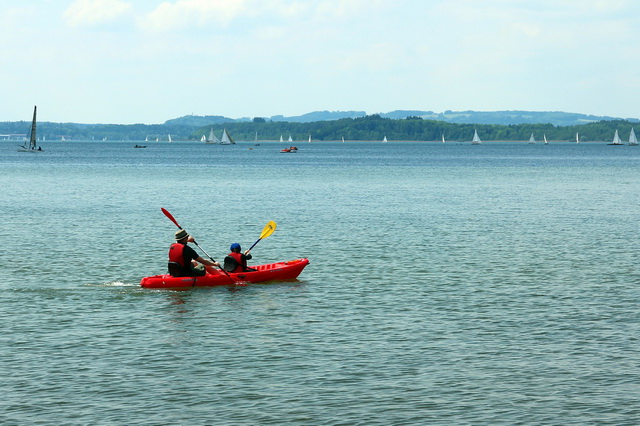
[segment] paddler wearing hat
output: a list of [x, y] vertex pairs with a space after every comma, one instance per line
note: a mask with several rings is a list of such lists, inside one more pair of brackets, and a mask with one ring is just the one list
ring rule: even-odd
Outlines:
[[217, 274], [221, 272], [213, 268], [219, 266], [218, 262], [211, 261], [199, 256], [197, 252], [187, 244], [190, 242], [195, 242], [194, 238], [188, 234], [187, 230], [181, 229], [175, 233], [175, 238], [176, 242], [171, 245], [169, 251], [169, 259], [168, 264], [169, 274], [178, 277], [188, 277], [203, 276], [207, 273], [212, 274]]

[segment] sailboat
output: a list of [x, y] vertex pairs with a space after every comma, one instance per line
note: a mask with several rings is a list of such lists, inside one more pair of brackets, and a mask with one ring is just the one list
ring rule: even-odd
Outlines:
[[442, 142], [444, 145], [445, 141], [445, 137], [443, 133], [442, 135]]
[[616, 129], [614, 136], [614, 138], [611, 144], [610, 142], [608, 145], [624, 145], [619, 137], [618, 131]]
[[308, 142], [311, 143], [312, 141], [311, 135], [309, 135], [309, 137]]
[[629, 145], [632, 146], [638, 146], [638, 141], [635, 134], [634, 129], [632, 128], [630, 133], [628, 146]]
[[536, 142], [535, 138], [533, 133], [532, 132], [529, 140], [529, 144], [535, 144]]
[[170, 134], [168, 134], [168, 141], [169, 143], [173, 142]]
[[36, 113], [37, 107], [34, 105], [34, 109], [29, 141], [27, 145], [26, 139], [24, 144], [18, 149], [18, 152], [34, 152], [43, 151], [41, 147], [36, 147]]
[[382, 141], [384, 143], [388, 142], [386, 135], [385, 135]]
[[235, 144], [235, 142], [226, 129], [226, 127], [223, 131], [222, 139], [220, 140], [220, 144], [223, 145]]
[[474, 135], [471, 144], [473, 145], [477, 145], [482, 144], [482, 142], [479, 137], [477, 131], [478, 130], [474, 130]]
[[205, 143], [210, 144], [216, 144], [220, 142], [220, 140], [216, 137], [214, 133], [213, 128], [211, 128], [210, 133], [208, 139], [206, 139]]
[[203, 142], [206, 142], [206, 138], [205, 135], [202, 135], [201, 140], [199, 141]]
[[548, 140], [547, 142], [546, 134], [543, 134], [544, 144], [547, 145], [548, 145]]
[[577, 131], [576, 134], [576, 143], [579, 143], [579, 135]]
[[280, 142], [283, 143], [284, 141], [282, 134], [280, 137]]
[[344, 136], [342, 136], [342, 143], [345, 143]]

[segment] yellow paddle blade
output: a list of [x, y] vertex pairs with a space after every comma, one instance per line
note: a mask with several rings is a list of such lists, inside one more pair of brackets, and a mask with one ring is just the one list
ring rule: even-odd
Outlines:
[[264, 228], [259, 238], [263, 239], [269, 236], [276, 230], [277, 224], [273, 221], [269, 221], [265, 227]]

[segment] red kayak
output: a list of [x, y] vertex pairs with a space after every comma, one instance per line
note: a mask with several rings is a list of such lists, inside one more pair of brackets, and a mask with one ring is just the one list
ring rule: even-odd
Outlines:
[[250, 267], [257, 270], [238, 273], [229, 273], [228, 275], [221, 271], [216, 274], [209, 274], [199, 277], [174, 277], [168, 274], [146, 277], [141, 280], [141, 286], [145, 288], [185, 288], [197, 286], [217, 286], [234, 284], [239, 283], [254, 283], [277, 280], [289, 280], [296, 279], [309, 262], [308, 258], [302, 258], [288, 261], [252, 266]]

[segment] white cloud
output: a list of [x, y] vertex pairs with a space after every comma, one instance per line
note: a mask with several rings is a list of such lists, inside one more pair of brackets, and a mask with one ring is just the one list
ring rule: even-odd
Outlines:
[[119, 0], [78, 0], [66, 9], [64, 17], [68, 24], [75, 26], [89, 26], [111, 22], [125, 14], [131, 9], [132, 4]]
[[204, 27], [214, 25], [221, 27], [229, 27], [233, 21], [245, 18], [260, 17], [265, 26], [273, 25], [274, 21], [292, 25], [297, 22], [322, 21], [341, 20], [362, 17], [381, 4], [389, 4], [383, 0], [326, 0], [313, 2], [296, 0], [178, 0], [162, 2], [153, 10], [139, 19], [139, 26], [148, 31], [170, 31], [192, 27]]
[[218, 24], [224, 26], [228, 25], [231, 21], [241, 16], [252, 14], [254, 10], [251, 0], [179, 0], [175, 2], [163, 2], [150, 13], [140, 19], [139, 24], [143, 29], [151, 31], [169, 31], [191, 26], [202, 26], [214, 24]]

